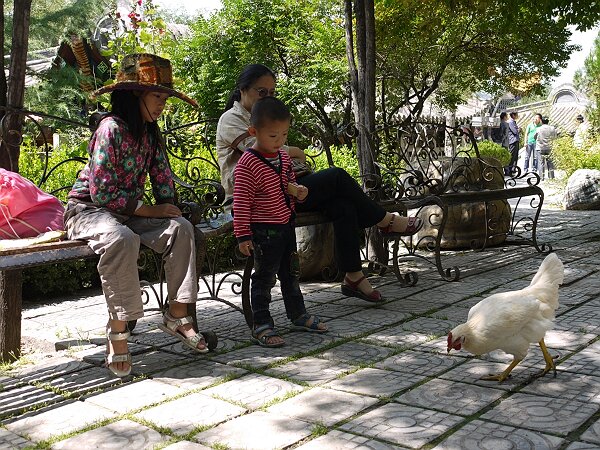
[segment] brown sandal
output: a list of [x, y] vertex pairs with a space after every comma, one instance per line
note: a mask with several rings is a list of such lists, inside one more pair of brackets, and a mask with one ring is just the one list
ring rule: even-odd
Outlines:
[[423, 221], [419, 218], [414, 216], [408, 217], [407, 225], [404, 231], [393, 231], [392, 226], [394, 222], [396, 216], [394, 213], [388, 225], [384, 227], [379, 227], [379, 230], [382, 235], [391, 237], [398, 236], [411, 236], [417, 233], [421, 229], [423, 225]]
[[341, 286], [341, 292], [347, 296], [359, 298], [370, 302], [377, 303], [384, 301], [383, 297], [379, 291], [374, 289], [369, 295], [361, 291], [358, 286], [366, 277], [362, 276], [358, 281], [352, 281], [346, 276], [342, 285]]

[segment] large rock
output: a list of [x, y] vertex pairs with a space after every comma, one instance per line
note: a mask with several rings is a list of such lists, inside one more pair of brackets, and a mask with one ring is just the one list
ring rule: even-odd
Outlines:
[[337, 272], [334, 256], [334, 243], [333, 227], [331, 223], [327, 223], [296, 228], [297, 247], [300, 260], [301, 280], [320, 278], [330, 279], [335, 276], [334, 271]]
[[563, 201], [565, 209], [570, 210], [596, 210], [600, 209], [600, 170], [586, 169], [579, 169], [572, 174], [568, 181]]
[[[449, 206], [448, 211], [448, 217], [440, 245], [441, 249], [479, 248], [502, 244], [506, 240], [506, 236], [510, 228], [511, 218], [511, 208], [506, 200], [488, 201], [486, 210], [486, 204], [482, 202], [474, 202]], [[488, 189], [504, 189], [503, 171], [500, 162], [492, 158], [483, 158], [491, 167], [483, 173], [474, 159], [469, 166], [471, 170], [465, 171], [464, 175], [456, 178], [456, 185], [459, 186], [464, 183], [468, 185], [478, 185], [482, 183]], [[424, 226], [416, 236], [415, 242], [422, 247], [430, 247], [437, 236], [442, 212], [438, 206], [425, 206], [419, 214], [425, 221]], [[468, 161], [463, 158], [442, 158], [441, 166], [446, 178]], [[435, 178], [441, 175], [431, 172], [428, 176]]]

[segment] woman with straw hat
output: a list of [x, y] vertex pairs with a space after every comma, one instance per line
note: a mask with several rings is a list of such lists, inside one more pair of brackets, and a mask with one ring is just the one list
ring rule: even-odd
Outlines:
[[[143, 313], [137, 266], [140, 242], [163, 255], [168, 288], [169, 310], [164, 314], [161, 329], [180, 339], [183, 344], [200, 353], [209, 351], [204, 338], [193, 330], [191, 317], [187, 316], [187, 306], [197, 300], [194, 233], [191, 223], [182, 217], [181, 211], [174, 203], [174, 186], [156, 119], [161, 115], [168, 97], [175, 96], [196, 107], [195, 102], [184, 94], [173, 89], [171, 62], [152, 54], [132, 54], [124, 57], [115, 82], [98, 90], [94, 95], [111, 92], [111, 113], [101, 119], [88, 145], [89, 161], [79, 175], [70, 192], [65, 215], [65, 226], [69, 239], [83, 239], [99, 256], [98, 269], [108, 310], [106, 365], [118, 377], [128, 376], [132, 369], [131, 355], [127, 346], [127, 322], [141, 318]], [[154, 206], [143, 202], [144, 185], [149, 174], [155, 200]]]

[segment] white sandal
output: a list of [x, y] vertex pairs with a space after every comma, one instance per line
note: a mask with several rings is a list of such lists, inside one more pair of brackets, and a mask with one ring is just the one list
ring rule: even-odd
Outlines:
[[[118, 332], [111, 332], [107, 326], [106, 338], [107, 336], [107, 348], [105, 356], [105, 365], [112, 373], [118, 377], [126, 377], [131, 373], [132, 367], [132, 358], [130, 352], [118, 354], [110, 353], [110, 347], [108, 341], [114, 342], [115, 341], [127, 340], [130, 336], [130, 331]], [[113, 363], [122, 363], [124, 362], [130, 364], [127, 370], [119, 370], [111, 366]]]
[[[193, 320], [191, 316], [187, 316], [182, 318], [173, 318], [168, 311], [163, 316], [163, 324], [159, 324], [158, 327], [163, 331], [178, 338], [183, 344], [199, 353], [207, 353], [209, 350], [208, 345], [203, 336], [199, 333], [195, 334], [194, 336], [188, 337], [178, 330], [181, 326], [188, 324], [193, 324]], [[197, 348], [199, 343], [204, 343], [205, 348], [201, 349]]]

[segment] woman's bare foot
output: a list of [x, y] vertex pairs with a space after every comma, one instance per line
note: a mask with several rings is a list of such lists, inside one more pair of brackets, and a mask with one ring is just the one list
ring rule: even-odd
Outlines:
[[[113, 320], [111, 319], [107, 328], [107, 355], [128, 355], [128, 345], [127, 338], [119, 339], [110, 339], [110, 333], [116, 334], [128, 332], [126, 321]], [[124, 373], [130, 371], [132, 366], [130, 362], [122, 361], [109, 363], [108, 365], [113, 368], [116, 372], [120, 372]]]
[[377, 224], [382, 234], [396, 234], [402, 236], [410, 236], [418, 232], [422, 228], [423, 224], [422, 220], [417, 217], [407, 217], [387, 212], [383, 220]]
[[[169, 303], [169, 315], [175, 319], [179, 319], [187, 316], [187, 304], [173, 301]], [[197, 334], [193, 327], [191, 323], [187, 323], [180, 326], [175, 330], [179, 333], [187, 338], [192, 338]], [[196, 347], [201, 352], [207, 351], [208, 348], [204, 338], [200, 335], [201, 338], [198, 343]]]
[[362, 277], [364, 277], [357, 286], [358, 289], [366, 295], [369, 296], [374, 290], [368, 279], [365, 277], [362, 271], [357, 272], [347, 272], [345, 277], [352, 282], [356, 282]]

